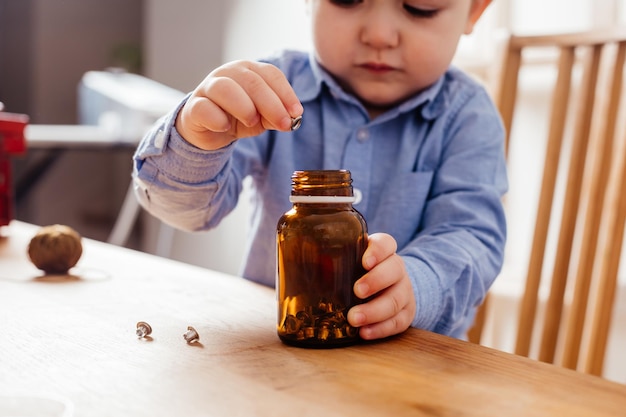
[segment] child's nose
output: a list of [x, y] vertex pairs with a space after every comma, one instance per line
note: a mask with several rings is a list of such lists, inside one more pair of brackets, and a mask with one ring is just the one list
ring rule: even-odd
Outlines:
[[369, 14], [361, 30], [361, 41], [370, 46], [377, 49], [381, 49], [392, 48], [398, 46], [400, 36], [397, 24], [391, 16], [388, 16], [384, 13], [378, 13], [374, 12]]

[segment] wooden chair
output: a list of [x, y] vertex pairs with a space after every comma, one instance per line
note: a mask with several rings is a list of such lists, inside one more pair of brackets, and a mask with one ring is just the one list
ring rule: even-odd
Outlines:
[[[503, 44], [503, 59], [493, 95], [508, 133], [506, 145], [508, 151], [514, 142], [525, 138], [511, 136], [511, 128], [515, 119], [520, 71], [525, 65], [533, 65], [533, 51], [550, 51], [551, 62], [556, 63], [557, 74], [548, 115], [545, 156], [537, 209], [516, 336], [515, 353], [529, 357], [532, 342], [538, 349], [537, 359], [601, 376], [609, 331], [623, 240], [626, 211], [626, 116], [623, 81], [626, 50], [626, 27], [612, 30], [540, 36], [519, 36], [507, 35]], [[498, 314], [490, 310], [488, 301], [481, 308], [469, 337], [471, 341], [479, 342], [486, 314]], [[538, 305], [546, 302], [542, 328], [535, 330]], [[539, 295], [542, 279], [549, 284], [549, 296], [543, 301]], [[567, 322], [563, 324], [564, 308], [568, 309]], [[547, 244], [552, 233], [556, 234], [551, 245]], [[535, 62], [547, 55], [534, 55]], [[538, 335], [541, 339], [538, 344], [532, 339]], [[550, 271], [545, 271], [547, 265], [553, 265]]]

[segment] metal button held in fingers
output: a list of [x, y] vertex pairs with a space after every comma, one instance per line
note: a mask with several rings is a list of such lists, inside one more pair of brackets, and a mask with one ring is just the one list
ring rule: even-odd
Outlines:
[[291, 129], [291, 131], [295, 131], [295, 130], [299, 129], [302, 123], [302, 116], [299, 116], [295, 118], [292, 118]]

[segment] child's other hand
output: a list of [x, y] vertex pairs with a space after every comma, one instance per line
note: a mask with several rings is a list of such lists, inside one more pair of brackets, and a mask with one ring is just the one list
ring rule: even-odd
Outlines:
[[400, 333], [409, 328], [416, 311], [415, 300], [411, 283], [402, 258], [396, 254], [397, 244], [394, 238], [387, 234], [377, 233], [369, 236], [368, 247], [363, 256], [363, 264], [368, 272], [354, 284], [354, 293], [362, 299], [375, 296], [367, 302], [353, 307], [348, 311], [348, 320], [352, 326], [360, 327], [360, 336], [367, 340], [383, 338]]
[[176, 128], [183, 138], [197, 147], [209, 150], [221, 148], [240, 138], [257, 135], [268, 129], [287, 131], [291, 129], [291, 119], [301, 115], [303, 108], [285, 76], [277, 67], [264, 63], [249, 61], [235, 61], [219, 67], [210, 73], [196, 88], [179, 113], [176, 122]]

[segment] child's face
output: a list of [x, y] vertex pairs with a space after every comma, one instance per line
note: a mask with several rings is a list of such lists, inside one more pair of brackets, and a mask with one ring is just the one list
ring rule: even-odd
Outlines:
[[373, 116], [417, 93], [437, 80], [447, 69], [454, 55], [461, 35], [471, 33], [474, 24], [491, 0], [308, 0], [313, 26], [313, 38], [317, 58], [322, 66], [331, 73], [345, 89], [359, 97]]

